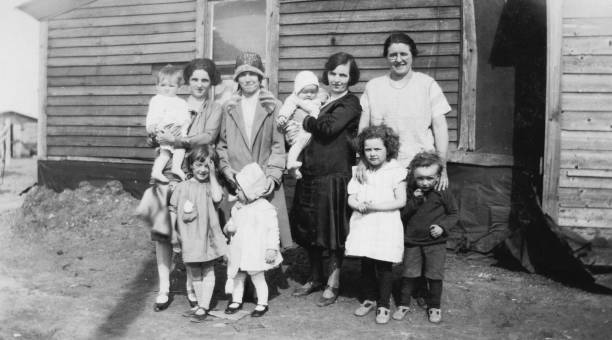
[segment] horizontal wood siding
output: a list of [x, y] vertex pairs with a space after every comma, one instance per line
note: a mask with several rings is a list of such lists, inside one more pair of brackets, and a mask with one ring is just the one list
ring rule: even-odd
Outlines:
[[310, 70], [320, 75], [326, 60], [331, 54], [342, 51], [350, 53], [356, 58], [361, 71], [360, 81], [350, 89], [360, 95], [363, 91], [366, 82], [375, 77], [385, 74], [389, 67], [387, 62], [382, 56], [382, 44], [391, 31], [399, 30], [408, 33], [417, 43], [419, 54], [414, 60], [413, 69], [432, 75], [439, 83], [453, 109], [447, 116], [451, 146], [451, 150], [456, 149], [458, 130], [458, 110], [460, 86], [461, 26], [461, 0], [385, 0], [323, 1], [290, 1], [280, 0], [279, 75], [279, 97], [283, 99], [292, 92], [294, 76], [301, 70]]
[[100, 0], [56, 17], [49, 21], [47, 98], [47, 136], [48, 156], [148, 159], [153, 158], [153, 150], [145, 145], [144, 123], [148, 102], [155, 91], [155, 81], [154, 70], [167, 63], [184, 63], [195, 57], [195, 22], [196, 0]]
[[609, 230], [612, 226], [612, 2], [603, 0], [565, 0], [563, 7], [562, 72], [561, 81], [561, 147], [559, 181], [559, 224], [566, 226]]

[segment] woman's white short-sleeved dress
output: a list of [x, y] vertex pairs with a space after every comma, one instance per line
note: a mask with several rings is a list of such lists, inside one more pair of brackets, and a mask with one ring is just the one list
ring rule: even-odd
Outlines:
[[[350, 221], [350, 231], [346, 241], [346, 255], [365, 257], [389, 262], [398, 263], [402, 261], [404, 247], [403, 236], [403, 228], [399, 210], [375, 212], [363, 214], [357, 211], [353, 211]], [[356, 180], [355, 176], [350, 180], [347, 190], [349, 195], [356, 195], [359, 201], [383, 202], [394, 199], [394, 190], [406, 179], [407, 171], [396, 160], [391, 160], [376, 170], [367, 172], [367, 183], [361, 184]]]

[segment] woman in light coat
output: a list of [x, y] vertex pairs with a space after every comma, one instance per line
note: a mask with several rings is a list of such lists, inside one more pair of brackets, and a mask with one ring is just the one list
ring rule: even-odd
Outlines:
[[244, 52], [237, 57], [234, 75], [234, 80], [238, 82], [238, 91], [223, 106], [223, 115], [217, 149], [220, 160], [219, 168], [229, 183], [233, 183], [235, 174], [248, 164], [254, 162], [262, 168], [267, 178], [266, 190], [264, 194], [276, 208], [279, 221], [281, 248], [287, 248], [293, 245], [289, 228], [289, 223], [284, 192], [282, 185], [282, 175], [285, 167], [286, 157], [284, 135], [277, 129], [276, 120], [281, 104], [270, 92], [261, 87], [264, 74], [263, 64], [259, 55], [254, 53]]

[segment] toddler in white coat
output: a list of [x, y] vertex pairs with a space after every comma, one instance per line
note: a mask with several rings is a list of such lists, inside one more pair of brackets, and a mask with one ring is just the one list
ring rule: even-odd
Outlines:
[[233, 314], [242, 309], [242, 302], [244, 290], [244, 284], [247, 274], [250, 275], [257, 294], [257, 305], [250, 315], [254, 317], [260, 317], [268, 311], [268, 287], [265, 279], [264, 272], [277, 266], [283, 261], [279, 249], [279, 230], [276, 209], [271, 203], [261, 196], [267, 189], [266, 176], [257, 163], [249, 163], [235, 176], [236, 192], [239, 201], [232, 207], [231, 216], [224, 229], [226, 233], [232, 235], [229, 247], [230, 251], [228, 262], [228, 284], [226, 290], [231, 290], [232, 296], [232, 301], [225, 310], [225, 314]]

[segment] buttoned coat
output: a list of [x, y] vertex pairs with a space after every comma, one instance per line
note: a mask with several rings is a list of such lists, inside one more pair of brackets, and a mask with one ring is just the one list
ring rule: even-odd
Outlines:
[[260, 93], [260, 99], [257, 103], [251, 134], [251, 141], [246, 133], [241, 103], [241, 96], [235, 95], [223, 105], [223, 113], [217, 149], [220, 161], [219, 167], [222, 174], [227, 167], [238, 173], [245, 165], [254, 162], [258, 163], [266, 175], [272, 177], [276, 184], [275, 190], [268, 198], [277, 209], [281, 238], [281, 248], [290, 247], [293, 243], [290, 235], [289, 224], [284, 192], [282, 185], [282, 176], [285, 168], [286, 154], [284, 137], [277, 127], [276, 122], [281, 105], [280, 101], [273, 99], [270, 93], [262, 89]]

